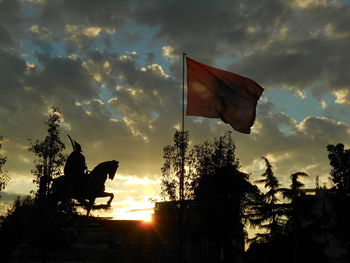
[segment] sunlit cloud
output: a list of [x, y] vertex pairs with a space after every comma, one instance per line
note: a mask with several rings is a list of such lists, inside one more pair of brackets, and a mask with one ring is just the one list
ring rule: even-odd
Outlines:
[[162, 52], [163, 56], [171, 59], [175, 58], [177, 56], [174, 53], [175, 50], [173, 49], [175, 48], [169, 45], [164, 46], [162, 48]]
[[338, 90], [333, 93], [334, 94], [336, 98], [335, 103], [342, 104], [349, 106], [350, 106], [350, 91], [346, 89], [342, 89], [344, 90]]
[[291, 1], [293, 7], [300, 8], [302, 9], [315, 7], [320, 6], [326, 6], [328, 2], [329, 3], [337, 3], [337, 1], [318, 0], [293, 0], [295, 1]]

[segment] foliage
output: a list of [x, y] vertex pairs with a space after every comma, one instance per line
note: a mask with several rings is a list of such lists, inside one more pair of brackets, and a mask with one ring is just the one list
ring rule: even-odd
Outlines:
[[163, 148], [163, 153], [164, 163], [161, 169], [162, 173], [161, 188], [161, 195], [164, 200], [169, 200], [173, 201], [190, 199], [192, 197], [191, 184], [188, 176], [188, 172], [185, 170], [186, 162], [186, 158], [188, 146], [189, 137], [187, 132], [181, 132], [177, 130], [174, 135], [174, 145], [168, 145]]
[[[188, 152], [188, 133], [183, 134], [177, 130], [174, 137], [174, 144], [163, 148], [165, 162], [162, 169], [162, 196], [173, 201], [180, 200], [181, 193], [180, 176], [183, 171], [184, 177], [183, 200], [190, 199], [198, 209], [197, 211], [200, 233], [208, 238], [215, 248], [216, 259], [220, 258], [220, 251], [225, 246], [224, 253], [230, 254], [231, 249], [242, 249], [238, 246], [243, 246], [244, 238], [244, 229], [243, 222], [253, 214], [256, 200], [260, 197], [258, 188], [249, 182], [249, 175], [239, 171], [239, 163], [235, 156], [235, 146], [232, 140], [231, 133], [229, 132], [211, 142], [207, 141], [201, 144], [196, 145]], [[242, 242], [233, 245], [234, 240]], [[181, 208], [178, 215], [181, 219]], [[182, 170], [184, 166], [186, 169]]]
[[258, 242], [262, 242], [266, 243], [275, 239], [277, 235], [280, 235], [283, 231], [284, 223], [285, 223], [282, 217], [285, 213], [285, 208], [283, 204], [280, 204], [277, 195], [280, 185], [277, 178], [273, 173], [272, 166], [267, 158], [262, 157], [265, 162], [266, 168], [265, 172], [261, 175], [263, 179], [256, 181], [256, 183], [264, 184], [264, 187], [268, 190], [264, 195], [264, 201], [258, 209], [256, 215], [255, 220], [252, 220], [253, 226], [257, 226], [262, 229], [266, 230], [266, 233], [258, 233], [254, 241]]
[[7, 262], [10, 258], [13, 251], [15, 249], [28, 237], [29, 233], [32, 229], [30, 222], [32, 221], [31, 216], [32, 218], [34, 207], [34, 200], [29, 196], [22, 199], [18, 197], [14, 202], [12, 208], [9, 209], [6, 216], [3, 219], [0, 229], [0, 245], [2, 249], [2, 256], [4, 261]]
[[293, 204], [301, 197], [305, 195], [304, 190], [303, 192], [302, 187], [304, 187], [304, 184], [297, 179], [300, 177], [306, 177], [309, 175], [303, 172], [297, 172], [290, 175], [291, 181], [292, 179], [292, 184], [291, 184], [289, 189], [287, 188], [281, 188], [280, 190], [282, 193], [284, 198], [290, 199], [292, 204]]
[[200, 179], [196, 188], [196, 199], [198, 202], [200, 210], [201, 218], [207, 228], [209, 235], [213, 234], [224, 235], [244, 234], [238, 232], [243, 230], [243, 223], [245, 220], [247, 215], [251, 215], [252, 210], [255, 206], [255, 201], [257, 201], [259, 197], [259, 192], [256, 186], [252, 185], [249, 181], [249, 175], [241, 172], [236, 168], [232, 166], [224, 166], [217, 169], [214, 175], [204, 177]]
[[302, 199], [305, 195], [305, 192], [301, 189], [305, 185], [297, 179], [300, 177], [307, 177], [308, 174], [301, 172], [297, 172], [289, 176], [292, 181], [290, 188], [281, 188], [280, 190], [282, 193], [283, 197], [288, 199], [292, 202], [288, 206], [288, 211], [287, 215], [288, 219], [288, 223], [286, 227], [290, 229], [288, 230], [296, 235], [301, 231], [301, 222], [300, 222], [302, 215], [302, 204], [301, 206]]
[[[72, 245], [75, 239], [74, 234], [72, 231], [72, 223], [75, 215], [73, 213], [61, 210], [57, 210], [53, 207], [48, 206], [44, 209], [37, 201], [37, 199], [30, 196], [21, 199], [18, 197], [14, 202], [13, 206], [8, 210], [7, 215], [3, 217], [3, 221], [0, 227], [0, 245], [2, 249], [2, 259], [5, 263], [10, 260], [15, 250], [25, 246], [41, 251], [42, 262], [45, 262], [45, 257], [60, 249], [64, 249]], [[21, 260], [29, 260], [24, 258]]]
[[235, 157], [235, 146], [232, 140], [232, 132], [228, 132], [222, 136], [218, 138], [214, 138], [214, 142], [205, 141], [204, 143], [194, 146], [190, 153], [188, 157], [189, 173], [191, 179], [193, 180], [192, 187], [194, 190], [198, 185], [201, 179], [212, 176], [216, 173], [219, 168], [229, 166], [235, 169], [239, 169], [239, 164]]
[[34, 161], [36, 167], [31, 171], [35, 176], [34, 182], [38, 185], [38, 189], [37, 196], [41, 199], [47, 197], [50, 189], [52, 179], [60, 175], [61, 173], [61, 168], [66, 160], [66, 156], [62, 152], [65, 148], [64, 144], [60, 138], [60, 131], [61, 113], [57, 107], [53, 107], [48, 119], [45, 123], [48, 127], [47, 132], [48, 134], [43, 141], [36, 140], [31, 146], [29, 150], [35, 154], [39, 158]]
[[348, 244], [348, 256], [350, 259], [350, 245], [349, 241], [350, 231], [350, 227], [349, 223], [350, 217], [348, 210], [350, 203], [350, 149], [345, 149], [344, 144], [337, 144], [336, 146], [332, 145], [327, 145], [328, 155], [331, 167], [330, 179], [334, 186], [333, 188], [329, 190], [329, 197], [331, 201], [332, 207], [332, 211], [334, 215], [335, 222], [334, 227], [334, 235], [341, 240], [346, 244]]
[[264, 196], [267, 203], [271, 204], [275, 204], [278, 202], [278, 198], [276, 196], [277, 193], [280, 185], [278, 181], [277, 177], [275, 177], [273, 172], [272, 170], [272, 166], [267, 158], [263, 157], [264, 161], [265, 161], [266, 169], [264, 173], [261, 176], [266, 178], [256, 181], [258, 183], [263, 183], [265, 188], [268, 189], [268, 190]]
[[332, 145], [327, 145], [328, 156], [331, 166], [330, 179], [334, 185], [336, 189], [342, 192], [350, 192], [350, 149], [345, 149], [343, 144], [337, 144], [336, 146]]
[[6, 185], [9, 180], [9, 176], [7, 175], [7, 171], [2, 169], [5, 164], [7, 160], [7, 156], [1, 154], [1, 146], [2, 136], [0, 136], [0, 192], [5, 189]]
[[[255, 212], [255, 207], [260, 197], [260, 193], [257, 187], [253, 185], [249, 182], [249, 175], [239, 171], [239, 163], [235, 156], [235, 146], [232, 140], [231, 133], [229, 132], [218, 138], [215, 138], [213, 142], [206, 142], [195, 146], [189, 155], [189, 164], [191, 168], [191, 177], [193, 181], [194, 196], [199, 208], [199, 215], [203, 234], [216, 246], [218, 251], [224, 248], [223, 253], [228, 253], [225, 257], [230, 257], [230, 250], [239, 249], [239, 245], [243, 245], [245, 232], [243, 223], [251, 217]], [[219, 259], [219, 254], [216, 255]]]

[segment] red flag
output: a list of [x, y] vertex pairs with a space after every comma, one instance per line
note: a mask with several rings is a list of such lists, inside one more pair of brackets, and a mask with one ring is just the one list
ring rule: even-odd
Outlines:
[[187, 115], [202, 116], [212, 118], [220, 118], [226, 123], [228, 123], [237, 131], [248, 134], [250, 133], [250, 128], [253, 124], [255, 119], [257, 102], [262, 94], [264, 89], [254, 81], [248, 78], [226, 71], [215, 68], [198, 62], [187, 57], [187, 85], [188, 89], [187, 102]]

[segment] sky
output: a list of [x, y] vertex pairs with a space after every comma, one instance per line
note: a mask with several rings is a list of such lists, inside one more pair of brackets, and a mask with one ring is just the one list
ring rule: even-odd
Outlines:
[[[262, 156], [269, 158], [276, 175], [284, 188], [290, 185], [290, 174], [300, 171], [310, 174], [303, 181], [308, 188], [314, 187], [317, 175], [321, 184], [329, 185], [328, 177], [330, 169], [326, 148], [327, 144], [342, 143], [350, 147], [350, 53], [348, 49], [350, 45], [350, 1], [332, 0], [269, 0], [261, 1], [245, 0], [225, 1], [203, 0], [173, 1], [51, 0], [0, 0], [0, 136], [3, 136], [1, 153], [9, 157], [5, 167], [11, 179], [0, 200], [0, 211], [4, 212], [15, 196], [28, 194], [35, 188], [31, 171], [35, 157], [28, 149], [31, 140], [44, 139], [46, 132], [45, 122], [52, 106], [58, 106], [62, 113], [62, 140], [66, 145], [65, 154], [72, 152], [67, 133], [80, 143], [90, 171], [100, 162], [116, 159], [120, 165], [115, 180], [106, 182], [106, 190], [115, 193], [111, 211], [103, 215], [121, 219], [142, 219], [152, 212], [152, 200], [159, 200], [163, 147], [172, 143], [175, 129], [180, 127], [182, 86], [182, 52], [200, 62], [249, 77], [266, 89], [258, 103], [256, 119], [251, 134], [247, 135], [233, 131], [233, 137], [242, 171], [249, 173], [253, 181], [259, 178], [265, 168]], [[219, 120], [188, 116], [184, 124], [190, 135], [190, 144], [194, 145], [224, 134], [233, 129]]]

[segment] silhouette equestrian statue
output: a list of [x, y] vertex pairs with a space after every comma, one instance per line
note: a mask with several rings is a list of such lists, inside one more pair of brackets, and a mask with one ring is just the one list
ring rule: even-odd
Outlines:
[[111, 202], [114, 197], [113, 193], [106, 193], [104, 184], [108, 177], [112, 181], [119, 166], [119, 162], [114, 160], [112, 161], [103, 162], [98, 165], [88, 174], [85, 161], [85, 157], [82, 154], [81, 146], [68, 135], [73, 147], [73, 151], [67, 159], [64, 169], [64, 176], [61, 176], [53, 180], [52, 189], [52, 195], [56, 203], [73, 198], [78, 200], [81, 205], [85, 206], [88, 216], [90, 211], [94, 206], [95, 199], [98, 197], [110, 197], [106, 205], [98, 206], [103, 208], [107, 208], [110, 206]]

